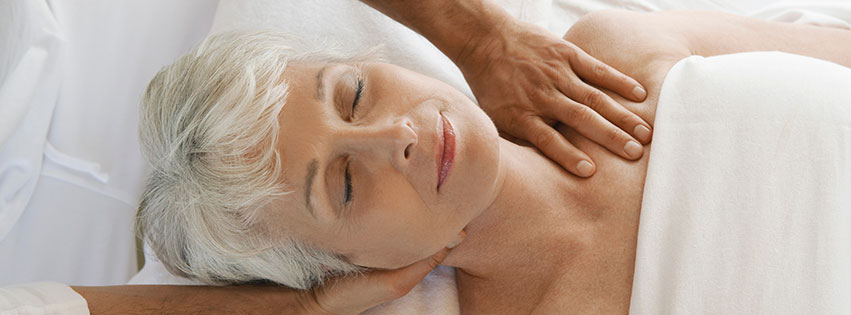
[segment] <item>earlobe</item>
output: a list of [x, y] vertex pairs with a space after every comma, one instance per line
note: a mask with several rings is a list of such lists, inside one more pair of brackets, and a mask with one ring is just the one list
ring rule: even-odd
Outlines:
[[462, 229], [456, 236], [446, 247], [450, 249], [455, 247], [459, 244], [464, 240], [466, 236], [466, 232]]

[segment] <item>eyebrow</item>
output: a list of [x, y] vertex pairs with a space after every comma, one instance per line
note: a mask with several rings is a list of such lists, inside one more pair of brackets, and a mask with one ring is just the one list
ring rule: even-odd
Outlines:
[[312, 206], [311, 197], [312, 186], [318, 167], [318, 159], [314, 159], [308, 164], [307, 171], [305, 183], [305, 201], [307, 209], [310, 211], [311, 216], [315, 219], [316, 217], [314, 210]]
[[316, 94], [316, 99], [320, 101], [324, 102], [325, 97], [324, 92], [324, 85], [323, 78], [325, 70], [329, 68], [329, 65], [326, 65], [319, 70], [317, 74], [316, 81], [317, 79]]
[[[307, 170], [304, 189], [305, 191], [305, 201], [306, 207], [309, 211], [312, 217], [316, 219], [315, 211], [314, 211], [311, 200], [311, 193], [314, 179], [318, 169], [318, 159], [314, 159], [307, 165]], [[324, 103], [324, 87], [323, 78], [325, 70], [330, 66], [326, 65], [319, 70], [316, 77], [317, 84], [315, 98]]]

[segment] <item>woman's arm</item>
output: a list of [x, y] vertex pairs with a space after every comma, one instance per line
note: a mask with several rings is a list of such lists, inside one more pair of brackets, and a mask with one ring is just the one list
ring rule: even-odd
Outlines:
[[684, 37], [693, 54], [708, 56], [749, 51], [766, 51], [773, 50], [814, 57], [851, 67], [851, 31], [834, 28], [767, 21], [717, 12], [662, 12], [654, 15], [659, 23], [674, 25]]
[[[582, 48], [604, 61], [641, 81], [639, 77], [624, 69], [635, 69], [637, 65], [652, 63], [670, 63], [691, 55], [709, 56], [752, 51], [778, 51], [814, 57], [851, 67], [851, 31], [833, 28], [767, 21], [719, 12], [697, 11], [669, 11], [646, 13], [612, 10], [593, 12], [585, 16], [571, 28], [566, 37], [579, 43]], [[619, 49], [611, 49], [613, 44]]]

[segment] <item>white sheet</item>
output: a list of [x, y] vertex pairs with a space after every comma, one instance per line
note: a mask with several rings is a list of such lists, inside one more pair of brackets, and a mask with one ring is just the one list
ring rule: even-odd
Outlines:
[[0, 86], [0, 285], [47, 280], [79, 285], [124, 284], [138, 269], [133, 222], [147, 166], [138, 149], [136, 126], [139, 101], [147, 83], [161, 66], [171, 62], [202, 38], [210, 28], [217, 2], [205, 0], [182, 1], [160, 0], [111, 1], [106, 0], [56, 1], [2, 0], [0, 7], [0, 77], [6, 77]]
[[34, 1], [0, 2], [0, 40], [5, 46], [0, 52], [0, 241], [4, 238], [18, 221], [35, 188], [41, 168], [43, 148], [60, 87], [61, 67], [59, 61], [64, 50], [64, 37], [54, 16], [46, 3]]
[[697, 56], [684, 59], [672, 68], [665, 80], [659, 102], [641, 212], [631, 310], [635, 314], [846, 314], [851, 312], [851, 69], [820, 60], [787, 54], [764, 52], [702, 58]]

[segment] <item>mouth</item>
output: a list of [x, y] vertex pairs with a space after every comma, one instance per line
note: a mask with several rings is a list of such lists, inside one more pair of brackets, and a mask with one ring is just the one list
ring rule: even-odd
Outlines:
[[438, 149], [436, 153], [437, 169], [438, 175], [437, 190], [440, 191], [441, 186], [452, 169], [455, 152], [455, 131], [450, 121], [441, 112], [440, 117], [441, 117], [438, 129], [437, 138], [438, 136]]

